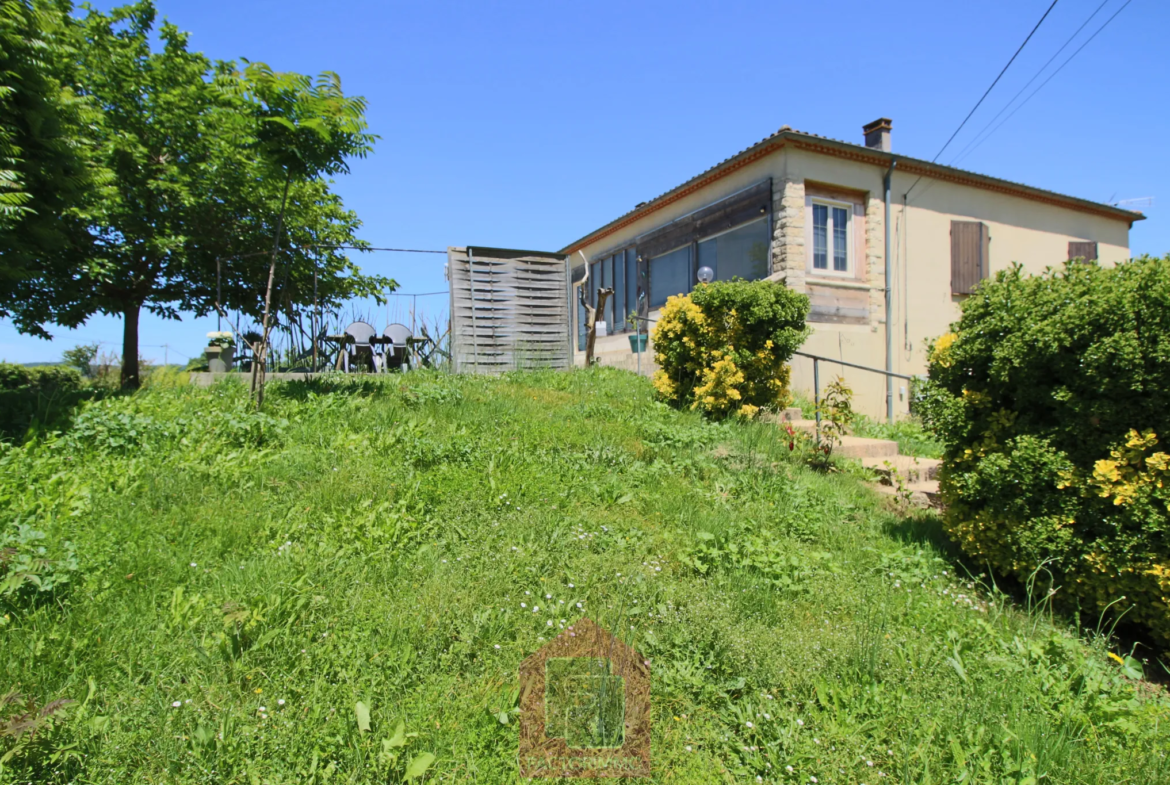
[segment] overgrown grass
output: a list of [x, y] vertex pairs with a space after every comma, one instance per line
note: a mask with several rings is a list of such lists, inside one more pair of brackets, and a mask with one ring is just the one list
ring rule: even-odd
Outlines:
[[7, 593], [0, 648], [6, 683], [43, 706], [56, 698], [76, 699], [6, 764], [3, 780], [53, 782], [398, 782], [414, 755], [433, 752], [432, 782], [517, 782], [517, 671], [520, 661], [583, 614], [620, 633], [652, 662], [654, 779], [664, 782], [971, 782], [1154, 783], [1170, 781], [1170, 702], [1108, 658], [1104, 638], [1082, 641], [1037, 609], [1026, 612], [980, 584], [932, 540], [933, 518], [904, 520], [850, 476], [809, 471], [772, 425], [708, 424], [653, 403], [647, 382], [631, 374], [595, 369], [486, 378], [431, 375], [274, 385], [265, 416], [249, 413], [243, 386], [160, 387], [84, 406], [68, 433], [0, 451], [0, 506], [6, 519], [46, 533], [39, 568], [61, 579], [49, 592], [25, 582]]

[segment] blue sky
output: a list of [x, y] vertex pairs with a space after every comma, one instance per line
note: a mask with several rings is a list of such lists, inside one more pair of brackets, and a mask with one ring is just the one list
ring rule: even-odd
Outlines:
[[[371, 129], [382, 137], [374, 153], [337, 182], [336, 189], [365, 222], [363, 237], [378, 246], [436, 249], [465, 244], [554, 250], [784, 126], [860, 143], [862, 124], [881, 116], [892, 117], [894, 151], [928, 159], [934, 156], [1048, 6], [1051, 0], [984, 0], [980, 3], [909, 0], [822, 3], [766, 2], [418, 3], [282, 0], [158, 0], [160, 13], [191, 33], [191, 46], [214, 58], [262, 60], [279, 70], [339, 72], [347, 92], [368, 98]], [[1165, 129], [1170, 126], [1170, 63], [1164, 52], [1170, 5], [1160, 0], [1133, 0], [1116, 19], [1002, 127], [957, 164], [964, 168], [1094, 200], [1156, 197], [1130, 235], [1132, 253], [1170, 253], [1170, 160]], [[951, 161], [1100, 5], [1102, 0], [1060, 0], [1042, 27], [940, 162]], [[0, 319], [0, 358], [18, 362], [51, 361], [80, 341], [106, 341], [114, 351], [120, 346], [121, 320], [97, 316], [76, 331], [59, 330], [53, 343], [22, 336]], [[174, 362], [199, 353], [214, 319], [167, 322], [143, 315], [143, 355]], [[404, 292], [444, 291], [443, 256], [376, 254], [358, 259], [366, 269], [395, 277]], [[1110, 0], [1029, 90], [1034, 89], [1126, 0]], [[401, 319], [407, 311], [400, 303], [388, 315]], [[429, 297], [432, 316], [444, 301]]]

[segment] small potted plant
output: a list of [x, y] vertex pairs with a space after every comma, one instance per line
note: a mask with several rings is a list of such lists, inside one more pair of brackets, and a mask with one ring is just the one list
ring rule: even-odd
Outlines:
[[635, 310], [629, 313], [627, 317], [627, 321], [635, 326], [635, 331], [628, 336], [632, 353], [643, 353], [647, 350], [648, 335], [646, 329], [646, 323], [640, 319], [639, 313]]
[[209, 344], [204, 353], [207, 359], [210, 372], [225, 372], [231, 370], [233, 365], [235, 341], [231, 333], [227, 331], [212, 331], [207, 334]]

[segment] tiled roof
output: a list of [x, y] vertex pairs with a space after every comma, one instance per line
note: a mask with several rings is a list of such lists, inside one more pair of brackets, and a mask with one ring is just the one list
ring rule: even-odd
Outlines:
[[1020, 196], [1033, 198], [1111, 217], [1132, 222], [1146, 218], [1141, 213], [1062, 194], [1007, 180], [889, 152], [885, 152], [830, 137], [795, 130], [785, 125], [773, 134], [721, 161], [681, 184], [639, 205], [562, 249], [560, 253], [571, 253], [595, 240], [610, 234], [613, 227], [619, 228], [661, 208], [663, 201], [683, 190], [703, 180], [745, 157], [762, 149], [771, 144], [783, 144], [791, 141], [806, 147], [810, 144], [825, 143], [856, 159], [870, 159], [876, 164], [896, 160], [899, 170], [934, 178], [954, 180], [1005, 192], [1016, 192]]

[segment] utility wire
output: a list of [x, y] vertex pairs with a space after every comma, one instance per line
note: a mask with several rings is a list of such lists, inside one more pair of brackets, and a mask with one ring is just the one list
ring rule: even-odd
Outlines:
[[1001, 127], [1033, 97], [1046, 85], [1100, 33], [1133, 1], [1127, 0], [1124, 4], [1108, 19], [1100, 27], [1042, 83], [1030, 94], [1002, 121], [976, 144], [965, 155], [975, 150]]
[[1111, 1], [1104, 0], [1065, 42], [994, 117], [977, 133], [975, 137], [949, 164], [953, 166], [966, 152], [974, 146], [983, 134], [997, 121], [1027, 89], [1069, 45], [1083, 30], [1096, 15]]
[[[970, 119], [1018, 56], [1053, 9], [1059, 0], [1054, 0], [1000, 72], [975, 105], [935, 156], [931, 159], [931, 163], [935, 163], [941, 155]], [[906, 193], [908, 195], [922, 178], [921, 174], [919, 177]]]

